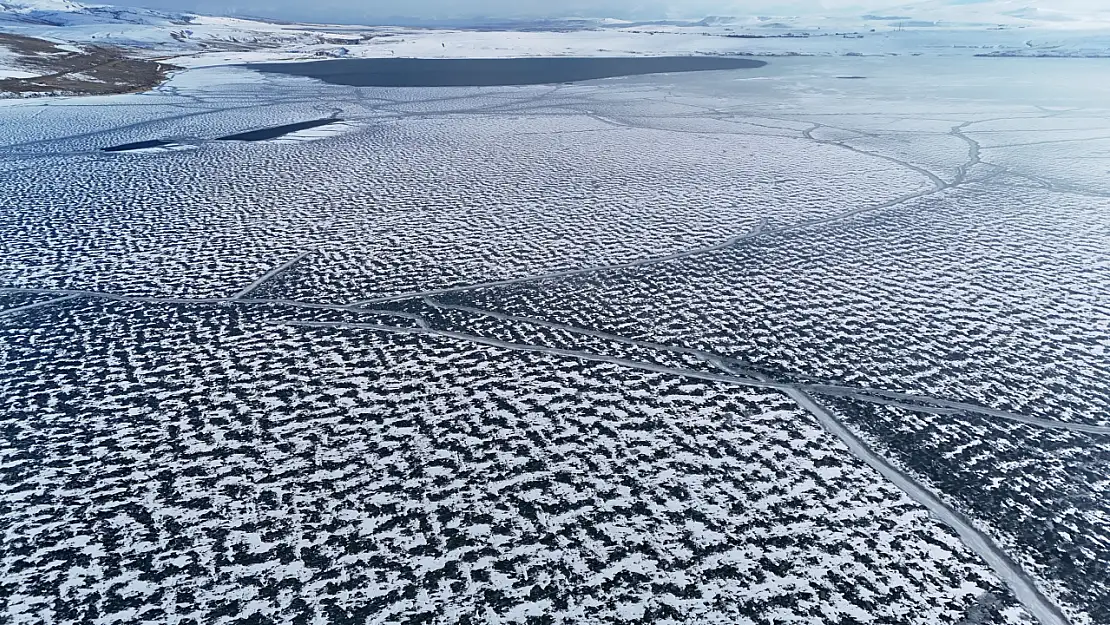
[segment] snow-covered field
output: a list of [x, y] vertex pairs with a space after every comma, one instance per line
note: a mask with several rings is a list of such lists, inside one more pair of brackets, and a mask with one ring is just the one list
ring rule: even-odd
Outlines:
[[0, 47], [0, 79], [7, 78], [21, 78], [30, 77], [37, 74], [26, 70], [19, 61], [19, 56], [4, 47]]

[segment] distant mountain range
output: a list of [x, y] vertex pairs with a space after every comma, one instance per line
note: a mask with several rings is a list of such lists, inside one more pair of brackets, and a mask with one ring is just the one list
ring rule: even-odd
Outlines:
[[949, 22], [1038, 26], [1064, 25], [1069, 24], [1075, 27], [1093, 27], [1110, 24], [1110, 4], [1101, 0], [926, 0], [906, 4], [884, 12], [892, 20], [900, 20], [902, 15], [914, 20]]
[[86, 6], [66, 0], [27, 0], [18, 2], [0, 2], [0, 10], [13, 13], [50, 12], [68, 12], [85, 10]]
[[[1040, 0], [936, 0], [845, 10], [818, 17], [810, 14], [713, 17], [685, 20], [631, 21], [611, 18], [569, 17], [534, 19], [495, 19], [383, 20], [373, 24], [351, 26], [292, 23], [269, 19], [213, 16], [176, 11], [84, 4], [67, 0], [0, 0], [0, 33], [92, 47], [117, 47], [149, 58], [174, 58], [176, 65], [341, 57], [475, 57], [584, 55], [697, 55], [714, 54], [759, 56], [798, 55], [866, 56], [896, 54], [1110, 57], [1110, 8], [1095, 7], [1079, 0], [1052, 0], [1052, 9]], [[0, 43], [0, 78], [30, 74], [27, 62]]]
[[851, 8], [797, 11], [796, 6], [784, 3], [779, 5], [780, 14], [756, 15], [714, 16], [704, 19], [704, 25], [751, 24], [755, 23], [786, 24], [793, 26], [830, 24], [884, 26], [912, 28], [978, 26], [983, 27], [999, 26], [1016, 27], [1092, 29], [1110, 28], [1110, 3], [1099, 0], [925, 0], [903, 4], [873, 3], [869, 9], [866, 3]]
[[161, 11], [139, 8], [132, 8], [117, 6], [80, 4], [69, 0], [26, 0], [10, 1], [0, 0], [0, 25], [6, 23], [62, 27], [67, 26], [98, 24], [130, 24], [159, 26], [190, 23], [194, 16], [187, 13]]
[[[862, 3], [849, 9], [823, 9], [819, 11], [799, 9], [799, 4], [777, 3], [770, 8], [764, 5], [762, 14], [707, 17], [699, 23], [706, 26], [737, 25], [771, 27], [863, 26], [880, 27], [924, 28], [940, 26], [992, 26], [1088, 29], [1110, 28], [1110, 3], [1099, 0], [929, 0], [899, 4], [879, 1], [870, 4]], [[147, 24], [152, 25], [189, 24], [194, 18], [194, 14], [182, 11], [170, 11], [79, 3], [68, 0], [0, 0], [0, 21], [57, 26], [98, 24]], [[437, 27], [484, 26], [519, 21], [502, 17], [432, 20], [415, 17], [395, 17], [377, 23]], [[618, 20], [591, 19], [575, 16], [578, 23], [588, 22], [602, 27], [614, 25]], [[557, 20], [567, 16], [553, 15], [550, 19]]]

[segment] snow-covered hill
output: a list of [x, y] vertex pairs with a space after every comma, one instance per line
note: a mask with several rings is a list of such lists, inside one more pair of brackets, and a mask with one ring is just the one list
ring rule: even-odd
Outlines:
[[87, 5], [65, 0], [0, 0], [0, 27], [14, 25], [34, 25], [50, 27], [85, 26], [92, 24], [126, 24], [160, 26], [190, 23], [192, 16], [184, 13], [173, 13], [137, 8], [131, 8], [102, 5]]
[[302, 28], [289, 27], [260, 21], [231, 18], [202, 16], [188, 13], [101, 5], [81, 4], [67, 0], [0, 0], [0, 31], [58, 42], [115, 46], [133, 49], [138, 54], [155, 54], [159, 56], [232, 49], [276, 48], [296, 43], [315, 43], [320, 38], [314, 33], [310, 35]]
[[53, 12], [77, 12], [86, 8], [85, 6], [68, 0], [20, 0], [14, 2], [10, 1], [6, 2], [0, 2], [0, 11], [16, 13]]
[[1014, 27], [1087, 30], [1099, 28], [1110, 28], [1110, 4], [1104, 3], [1100, 6], [1090, 0], [981, 0], [970, 2], [966, 0], [925, 0], [910, 3], [867, 16], [874, 21], [928, 23], [956, 25], [1002, 25]]
[[750, 13], [707, 17], [699, 23], [705, 26], [735, 26], [755, 28], [789, 27], [794, 28], [883, 29], [946, 28], [982, 28], [999, 27], [1056, 30], [1087, 30], [1110, 29], [1110, 2], [1098, 7], [1089, 0], [924, 0], [908, 2], [875, 0], [841, 7], [824, 8], [819, 11], [796, 10], [798, 5], [778, 3], [761, 12], [753, 9]]

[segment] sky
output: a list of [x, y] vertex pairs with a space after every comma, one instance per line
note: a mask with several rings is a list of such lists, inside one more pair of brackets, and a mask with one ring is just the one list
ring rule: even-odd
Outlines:
[[443, 19], [465, 17], [552, 17], [581, 16], [644, 19], [705, 17], [711, 15], [745, 15], [760, 14], [793, 15], [858, 9], [864, 11], [877, 7], [903, 5], [908, 0], [789, 0], [776, 2], [765, 0], [314, 0], [310, 2], [294, 0], [115, 0], [115, 4], [129, 4], [167, 10], [182, 10], [213, 14], [246, 15], [300, 20], [364, 22], [368, 20], [402, 16], [430, 19]]
[[655, 0], [313, 0], [309, 2], [302, 0], [98, 0], [104, 2], [169, 10], [193, 11], [207, 14], [247, 16], [318, 22], [372, 23], [390, 18], [444, 19], [482, 17], [495, 18], [519, 18], [583, 16], [633, 19], [700, 18], [712, 15], [737, 17], [757, 15], [821, 17], [826, 16], [859, 16], [870, 13], [907, 15], [920, 19], [947, 19], [955, 11], [989, 19], [995, 14], [1019, 12], [1038, 18], [1057, 19], [1068, 13], [1068, 19], [1082, 19], [1083, 15], [1105, 12], [1110, 5], [1110, 0]]

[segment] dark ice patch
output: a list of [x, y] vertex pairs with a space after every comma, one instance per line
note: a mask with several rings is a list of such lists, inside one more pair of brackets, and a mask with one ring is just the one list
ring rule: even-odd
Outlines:
[[297, 63], [266, 63], [249, 65], [256, 71], [314, 78], [333, 84], [366, 87], [465, 87], [549, 84], [648, 74], [724, 70], [751, 69], [765, 66], [766, 62], [744, 58], [724, 57], [689, 56], [685, 57], [638, 57], [616, 58], [549, 57], [491, 59], [418, 59], [408, 58], [346, 59]]
[[253, 142], [273, 139], [299, 131], [332, 124], [343, 120], [332, 118], [326, 118], [261, 129], [220, 137], [216, 140], [225, 141], [244, 141]]
[[142, 141], [124, 144], [116, 146], [101, 148], [102, 152], [124, 152], [145, 149], [160, 147], [170, 145], [171, 141], [157, 140]]

